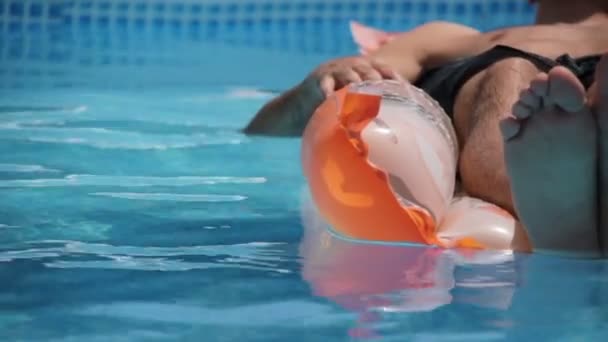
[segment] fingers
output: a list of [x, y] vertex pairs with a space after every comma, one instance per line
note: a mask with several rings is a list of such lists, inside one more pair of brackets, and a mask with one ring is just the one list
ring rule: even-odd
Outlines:
[[363, 64], [359, 65], [355, 65], [353, 68], [354, 71], [358, 73], [358, 74], [362, 80], [375, 80], [375, 81], [384, 79], [383, 78], [383, 77], [379, 71], [375, 69], [372, 65], [366, 64]]
[[325, 97], [327, 97], [336, 89], [336, 85], [335, 80], [332, 75], [324, 75], [320, 80], [319, 85]]
[[375, 61], [371, 61], [371, 64], [374, 69], [379, 72], [381, 76], [385, 79], [391, 79], [401, 81], [403, 81], [403, 79], [399, 73], [392, 68], [379, 62]]
[[343, 87], [351, 83], [362, 82], [360, 81], [366, 80], [357, 72], [356, 72], [354, 68], [341, 68], [343, 69], [336, 70], [333, 74], [336, 81], [336, 86], [339, 88]]
[[381, 63], [361, 58], [339, 61], [335, 61], [326, 65], [317, 71], [317, 75], [319, 82], [319, 86], [325, 96], [328, 96], [336, 90], [346, 86], [351, 83], [355, 83], [363, 81], [378, 81], [384, 79], [389, 79], [403, 81], [403, 78], [393, 69]]

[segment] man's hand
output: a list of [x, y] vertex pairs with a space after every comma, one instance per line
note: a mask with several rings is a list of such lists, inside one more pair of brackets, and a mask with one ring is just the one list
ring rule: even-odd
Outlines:
[[402, 77], [392, 68], [384, 64], [367, 57], [361, 56], [349, 57], [337, 59], [328, 62], [321, 65], [310, 74], [305, 83], [309, 85], [313, 85], [319, 88], [326, 97], [335, 91], [351, 83], [369, 80], [378, 80], [387, 79], [402, 80]]

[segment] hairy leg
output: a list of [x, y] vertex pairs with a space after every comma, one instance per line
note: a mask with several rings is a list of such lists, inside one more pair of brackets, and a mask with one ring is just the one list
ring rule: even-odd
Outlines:
[[[544, 94], [534, 97], [529, 96], [532, 86], [540, 85], [549, 88], [549, 75], [539, 72], [531, 63], [520, 59], [510, 59], [496, 64], [487, 71], [480, 82], [479, 90], [471, 106], [472, 112], [460, 120], [457, 124], [463, 144], [459, 168], [464, 188], [469, 194], [502, 206], [518, 216], [526, 228], [536, 250], [569, 251], [594, 257], [598, 253], [597, 238], [595, 186], [595, 128], [588, 112], [576, 116], [568, 106], [571, 101], [554, 105], [556, 97], [569, 99], [570, 94], [581, 84], [568, 83], [569, 77], [564, 78], [563, 68], [559, 69], [553, 83], [559, 90], [552, 95]], [[530, 117], [507, 121], [505, 136], [501, 133], [500, 122], [511, 116], [512, 109], [521, 111], [521, 106], [527, 106], [528, 102], [543, 103], [540, 99], [546, 100], [548, 106], [536, 107], [528, 111]], [[584, 103], [583, 95], [575, 92], [574, 99]], [[577, 138], [581, 133], [586, 137], [582, 140]]]
[[455, 117], [455, 125], [461, 144], [461, 152], [459, 164], [459, 171], [463, 189], [470, 195], [498, 205], [515, 214], [510, 185], [504, 158], [504, 144], [499, 124], [511, 111], [512, 106], [518, 101], [520, 92], [528, 87], [530, 83], [538, 73], [538, 69], [531, 63], [525, 60], [512, 58], [501, 61], [488, 68], [477, 83], [477, 89], [473, 90], [472, 99], [460, 107], [457, 103]]

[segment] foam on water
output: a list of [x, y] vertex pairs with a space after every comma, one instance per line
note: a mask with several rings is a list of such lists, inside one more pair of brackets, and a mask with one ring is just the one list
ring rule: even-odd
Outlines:
[[151, 201], [161, 201], [184, 202], [236, 202], [246, 200], [247, 196], [235, 195], [226, 195], [204, 194], [185, 194], [163, 193], [145, 193], [123, 192], [99, 192], [90, 194], [92, 195], [110, 197], [120, 199]]
[[60, 172], [60, 170], [52, 169], [39, 165], [12, 164], [0, 164], [0, 172], [4, 172], [27, 173], [35, 173], [39, 172], [54, 173]]
[[[201, 185], [238, 184], [262, 184], [266, 182], [266, 177], [239, 177], [217, 176], [186, 176], [164, 177], [140, 176], [115, 176], [93, 175], [79, 175], [75, 174], [59, 178], [35, 179], [0, 180], [0, 188], [6, 187], [15, 188], [65, 187], [84, 186], [102, 186], [125, 187], [149, 187], [154, 186], [179, 187]], [[2, 165], [0, 165], [0, 171], [2, 171]], [[33, 171], [21, 171], [24, 172], [35, 172]]]
[[189, 135], [177, 134], [143, 134], [138, 132], [122, 131], [100, 128], [44, 128], [22, 127], [14, 123], [8, 123], [0, 126], [1, 139], [22, 140], [33, 142], [83, 145], [96, 148], [106, 149], [160, 150], [190, 148], [213, 145], [227, 145], [240, 144], [248, 140], [239, 134], [232, 134], [217, 136], [211, 136], [203, 134], [193, 134]]

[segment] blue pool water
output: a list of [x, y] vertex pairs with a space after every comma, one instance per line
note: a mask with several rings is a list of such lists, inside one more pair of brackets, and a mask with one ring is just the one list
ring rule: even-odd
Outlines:
[[[0, 78], [0, 341], [340, 341], [373, 338], [384, 341], [600, 341], [608, 336], [608, 262], [492, 253], [477, 255], [425, 248], [354, 244], [328, 236], [311, 215], [299, 162], [300, 139], [247, 138], [238, 131], [271, 95], [268, 90], [284, 89], [298, 81], [315, 65], [330, 56], [354, 52], [351, 44], [332, 45], [331, 34], [319, 39], [318, 32], [331, 30], [344, 42], [346, 20], [303, 22], [284, 19], [266, 5], [242, 5], [276, 13], [250, 29], [188, 21], [185, 28], [174, 16], [152, 26], [121, 16], [113, 19], [100, 14], [108, 8], [121, 9], [129, 0], [107, 7], [104, 1], [63, 2], [48, 9], [52, 24], [28, 21], [18, 16], [38, 9], [39, 2], [0, 1], [3, 13]], [[457, 6], [446, 12], [445, 2], [429, 1], [438, 4], [433, 16], [456, 16], [484, 28], [506, 24], [514, 2], [486, 2], [475, 15], [500, 8], [506, 15], [482, 20]], [[412, 19], [403, 23], [361, 13], [358, 19], [389, 28], [406, 28], [429, 16], [421, 2], [406, 2], [400, 7], [386, 7], [386, 11]], [[171, 10], [178, 15], [195, 11], [194, 1]], [[97, 18], [85, 11], [98, 7]], [[311, 5], [298, 10], [317, 10]], [[530, 17], [526, 11], [519, 21]]]

